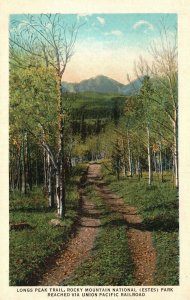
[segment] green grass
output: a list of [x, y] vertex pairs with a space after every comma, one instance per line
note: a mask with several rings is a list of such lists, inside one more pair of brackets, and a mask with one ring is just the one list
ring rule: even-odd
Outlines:
[[115, 193], [122, 197], [126, 203], [137, 208], [138, 212], [142, 215], [144, 228], [152, 232], [153, 234], [153, 240], [157, 255], [157, 268], [155, 276], [155, 285], [179, 285], [179, 261], [178, 228], [178, 219], [179, 213], [178, 206], [177, 191], [171, 188], [171, 174], [165, 174], [165, 183], [160, 183], [155, 175], [155, 179], [151, 187], [148, 187], [147, 182], [146, 173], [139, 182], [137, 177], [122, 179], [118, 182], [114, 175], [110, 175], [107, 168], [103, 166], [103, 172], [109, 188]]
[[17, 192], [10, 194], [10, 223], [19, 223], [26, 222], [31, 225], [34, 229], [25, 229], [18, 231], [14, 230], [10, 231], [10, 286], [29, 285], [36, 280], [46, 264], [47, 258], [53, 255], [66, 244], [78, 216], [79, 194], [77, 187], [80, 178], [79, 173], [87, 167], [83, 166], [75, 170], [72, 183], [67, 187], [66, 202], [67, 209], [65, 218], [62, 222], [64, 226], [62, 227], [53, 227], [48, 224], [48, 221], [56, 218], [55, 211], [49, 210], [48, 207], [48, 201], [41, 188], [36, 188], [28, 195], [23, 195]]
[[87, 195], [93, 202], [95, 206], [100, 212], [101, 225], [99, 233], [95, 241], [90, 257], [84, 261], [76, 271], [74, 277], [63, 284], [70, 285], [93, 285], [97, 286], [116, 285], [135, 285], [133, 273], [133, 266], [127, 242], [126, 227], [123, 223], [120, 215], [111, 211], [105, 206], [92, 185], [86, 188]]

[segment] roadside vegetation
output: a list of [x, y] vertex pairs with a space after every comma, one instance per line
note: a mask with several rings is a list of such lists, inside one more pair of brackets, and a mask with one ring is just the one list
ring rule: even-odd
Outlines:
[[55, 210], [48, 207], [47, 195], [45, 195], [42, 187], [35, 187], [27, 196], [19, 192], [12, 192], [10, 195], [10, 224], [27, 224], [28, 227], [17, 230], [10, 230], [10, 285], [28, 285], [35, 284], [43, 270], [46, 267], [47, 259], [53, 256], [66, 245], [68, 239], [73, 232], [78, 218], [80, 202], [80, 197], [78, 187], [81, 177], [80, 173], [85, 173], [86, 169], [86, 165], [84, 163], [80, 168], [78, 165], [77, 169], [73, 170], [74, 175], [68, 186], [66, 193], [66, 205], [67, 211], [64, 220], [61, 221], [61, 226], [53, 226], [48, 223], [55, 218]]
[[159, 175], [155, 174], [154, 180], [151, 186], [147, 186], [148, 174], [144, 172], [140, 181], [138, 176], [128, 177], [123, 177], [118, 181], [114, 175], [109, 172], [110, 164], [107, 162], [103, 167], [103, 171], [104, 179], [107, 183], [109, 188], [115, 193], [122, 197], [128, 205], [136, 207], [139, 213], [143, 218], [143, 222], [141, 226], [141, 230], [147, 230], [152, 232], [153, 236], [153, 241], [157, 255], [157, 265], [155, 277], [155, 285], [179, 285], [179, 251], [178, 228], [178, 220], [179, 216], [178, 205], [178, 194], [175, 188], [172, 188], [172, 175], [168, 172], [164, 174], [164, 181], [162, 184], [158, 179]]

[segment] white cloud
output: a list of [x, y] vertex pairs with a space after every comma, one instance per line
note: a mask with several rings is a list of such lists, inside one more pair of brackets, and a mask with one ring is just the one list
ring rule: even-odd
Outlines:
[[154, 30], [154, 26], [149, 22], [144, 20], [140, 20], [133, 25], [133, 29], [135, 29], [135, 30], [142, 26], [147, 26], [149, 30]]
[[80, 13], [82, 14], [77, 14], [77, 22], [78, 20], [79, 22], [80, 18], [84, 18], [87, 22], [88, 18], [89, 17], [93, 14], [84, 13]]
[[106, 36], [110, 35], [117, 36], [121, 36], [124, 34], [120, 31], [118, 30], [114, 30], [110, 32], [106, 32], [105, 34]]
[[105, 24], [105, 19], [102, 17], [96, 17], [100, 24], [103, 25]]

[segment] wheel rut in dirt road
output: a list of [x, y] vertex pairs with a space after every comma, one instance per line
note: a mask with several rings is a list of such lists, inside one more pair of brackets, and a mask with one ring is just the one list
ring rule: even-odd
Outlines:
[[[89, 201], [83, 192], [82, 194], [82, 200], [83, 204], [82, 209], [81, 216], [78, 229], [75, 236], [69, 240], [68, 244], [66, 249], [64, 250], [57, 256], [56, 260], [44, 274], [40, 281], [39, 281], [38, 285], [47, 286], [56, 286], [61, 284], [71, 276], [72, 276], [75, 270], [89, 255], [90, 251], [93, 247], [93, 244], [97, 235], [99, 229], [100, 223], [99, 216], [98, 218], [99, 213], [94, 207], [94, 206], [90, 200]], [[88, 176], [90, 181], [90, 176]]]
[[137, 212], [136, 208], [129, 206], [125, 203], [124, 203], [123, 199], [114, 194], [107, 188], [105, 183], [101, 179], [101, 165], [96, 164], [90, 166], [89, 170], [89, 174], [91, 174], [91, 180], [93, 180], [96, 185], [96, 189], [98, 190], [100, 195], [104, 201], [112, 211], [120, 213], [126, 223], [127, 227], [127, 231], [128, 243], [131, 253], [132, 258], [135, 268], [135, 272], [134, 274], [138, 285], [153, 285], [154, 281], [154, 275], [156, 268], [156, 252], [153, 246], [152, 241], [152, 237], [151, 233], [143, 228], [142, 223], [142, 218]]

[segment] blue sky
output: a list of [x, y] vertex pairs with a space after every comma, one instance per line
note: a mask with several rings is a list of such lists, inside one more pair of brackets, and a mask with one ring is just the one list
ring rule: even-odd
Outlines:
[[[167, 25], [171, 27], [171, 28], [176, 25], [176, 14], [94, 14], [92, 15], [80, 16], [76, 17], [81, 21], [86, 21], [85, 27], [81, 28], [80, 36], [81, 38], [88, 37], [103, 41], [108, 40], [113, 42], [113, 45], [117, 45], [118, 42], [128, 43], [132, 46], [137, 44], [137, 42], [141, 43], [144, 47], [143, 42], [147, 41], [147, 38], [155, 38], [158, 34], [158, 27], [161, 19], [164, 18]], [[115, 40], [116, 37], [121, 39]], [[73, 19], [75, 18], [73, 15]]]
[[[127, 83], [127, 76], [128, 72], [133, 78], [133, 70], [134, 62], [141, 55], [148, 60], [151, 59], [147, 49], [153, 41], [159, 42], [159, 26], [160, 22], [163, 18], [171, 34], [177, 26], [177, 14], [91, 14], [80, 14], [70, 15], [62, 15], [66, 23], [72, 23], [76, 22], [85, 24], [80, 29], [75, 47], [75, 53], [67, 67], [64, 77], [65, 81], [75, 82], [102, 74], [110, 77], [124, 83]], [[10, 18], [20, 21], [24, 19], [24, 15], [15, 15]]]

